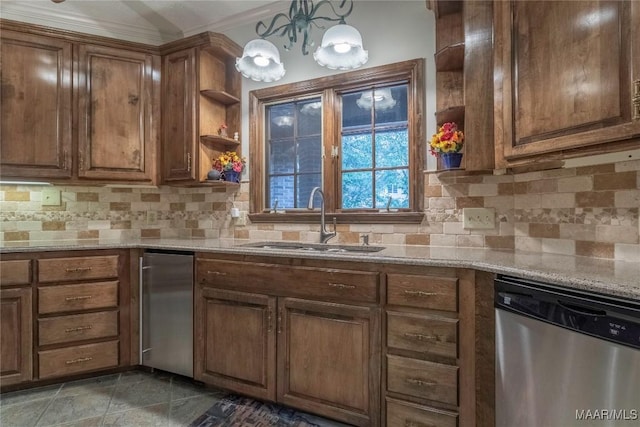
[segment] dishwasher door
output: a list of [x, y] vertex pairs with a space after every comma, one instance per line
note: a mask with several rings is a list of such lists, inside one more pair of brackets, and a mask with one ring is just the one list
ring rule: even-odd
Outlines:
[[141, 265], [141, 365], [150, 367], [186, 376], [193, 377], [193, 254], [148, 252], [144, 254]]
[[496, 321], [496, 427], [550, 427], [591, 426], [606, 427], [640, 425], [640, 305], [635, 301], [565, 289], [518, 279], [499, 277], [496, 281], [495, 309]]

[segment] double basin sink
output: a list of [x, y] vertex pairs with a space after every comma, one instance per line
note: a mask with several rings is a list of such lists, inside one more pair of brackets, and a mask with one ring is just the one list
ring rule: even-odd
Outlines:
[[386, 247], [363, 245], [359, 246], [355, 245], [340, 245], [318, 244], [309, 243], [287, 242], [258, 242], [256, 243], [252, 243], [240, 245], [242, 247], [281, 250], [288, 250], [312, 252], [346, 253], [371, 253], [383, 250]]

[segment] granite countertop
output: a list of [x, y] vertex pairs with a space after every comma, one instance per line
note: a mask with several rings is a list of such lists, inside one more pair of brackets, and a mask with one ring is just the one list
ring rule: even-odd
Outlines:
[[275, 257], [346, 260], [369, 262], [461, 268], [469, 268], [496, 273], [506, 274], [523, 278], [542, 281], [562, 286], [640, 300], [640, 264], [631, 262], [618, 261], [542, 253], [465, 248], [401, 245], [386, 245], [384, 250], [370, 253], [332, 252], [312, 252], [272, 248], [266, 249], [242, 246], [257, 242], [248, 240], [220, 239], [135, 239], [131, 240], [105, 241], [99, 240], [7, 242], [1, 242], [0, 253], [12, 253], [65, 250], [114, 249], [140, 248], [240, 254], [245, 255], [266, 255]]

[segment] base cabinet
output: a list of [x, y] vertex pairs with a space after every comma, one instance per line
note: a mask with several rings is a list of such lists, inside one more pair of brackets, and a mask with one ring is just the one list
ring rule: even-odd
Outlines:
[[[296, 281], [296, 297], [288, 296], [287, 287], [293, 284], [289, 279], [299, 274], [298, 267], [276, 266], [282, 277], [274, 283], [282, 283], [282, 290], [271, 283], [270, 295], [259, 293], [262, 284], [256, 279], [254, 292], [222, 289], [235, 281], [234, 273], [244, 278], [243, 288], [251, 288], [245, 279], [258, 269], [263, 272], [276, 271], [275, 265], [265, 264], [240, 263], [233, 261], [218, 262], [200, 259], [196, 268], [197, 282], [195, 293], [195, 337], [196, 341], [195, 362], [195, 379], [213, 385], [258, 398], [272, 401], [359, 426], [379, 425], [379, 407], [380, 345], [379, 308], [371, 306], [320, 300], [316, 295], [313, 299], [299, 298], [303, 282]], [[356, 290], [358, 286], [342, 283], [342, 293]], [[347, 272], [341, 272], [345, 281], [350, 277]], [[339, 280], [327, 279], [327, 283], [337, 284]], [[232, 264], [234, 268], [228, 268], [227, 263]]]
[[0, 385], [4, 386], [32, 381], [32, 290], [27, 288], [0, 289]]

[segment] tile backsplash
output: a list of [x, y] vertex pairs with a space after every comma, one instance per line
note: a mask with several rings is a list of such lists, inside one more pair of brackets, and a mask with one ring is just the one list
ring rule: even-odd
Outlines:
[[[338, 237], [331, 243], [358, 243], [361, 234], [369, 234], [372, 244], [405, 244], [462, 247], [480, 247], [521, 250], [607, 258], [640, 262], [639, 220], [640, 196], [640, 160], [617, 163], [507, 175], [485, 175], [453, 176], [431, 173], [424, 174], [425, 216], [421, 224], [368, 224], [338, 225]], [[2, 240], [104, 239], [159, 237], [230, 237], [269, 240], [318, 241], [318, 224], [249, 224], [241, 226], [228, 215], [232, 205], [248, 212], [249, 186], [245, 181], [238, 192], [221, 188], [131, 188], [55, 186], [61, 193], [61, 204], [57, 206], [42, 206], [42, 186], [4, 185], [0, 187], [0, 234]], [[463, 229], [462, 210], [468, 207], [494, 208], [496, 215], [496, 228], [488, 230]]]

